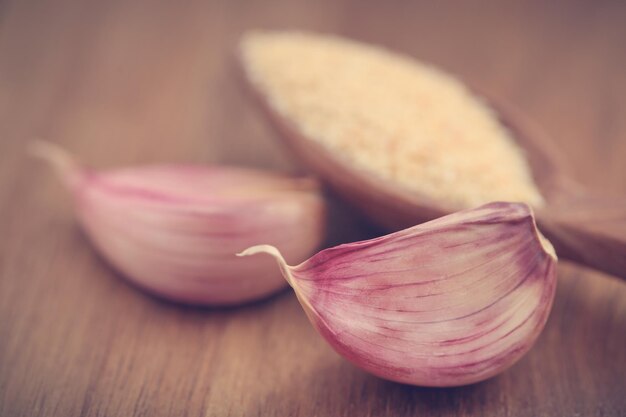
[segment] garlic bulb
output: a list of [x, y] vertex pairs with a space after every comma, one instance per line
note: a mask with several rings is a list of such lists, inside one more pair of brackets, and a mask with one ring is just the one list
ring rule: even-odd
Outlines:
[[460, 212], [379, 238], [325, 249], [297, 266], [289, 266], [279, 251], [273, 246], [263, 245], [250, 248], [239, 255], [266, 253], [276, 258], [285, 277], [292, 287], [313, 325], [338, 353], [358, 366], [385, 379], [422, 386], [457, 386], [484, 380], [508, 368], [530, 349], [546, 322], [555, 293], [557, 260], [551, 245], [537, 230], [531, 209], [526, 204], [508, 203], [491, 203], [475, 209]]
[[118, 169], [100, 172], [82, 168], [66, 153], [52, 144], [37, 141], [33, 146], [32, 151], [50, 162], [57, 170], [72, 193], [78, 218], [93, 243], [110, 263], [137, 285], [165, 298], [192, 304], [222, 305], [240, 303], [268, 295], [287, 285], [270, 260], [236, 258], [235, 253], [251, 245], [268, 242], [285, 248], [285, 257], [292, 262], [301, 262], [317, 248], [323, 237], [325, 206], [316, 182], [308, 178], [295, 178], [257, 170], [219, 166], [152, 166]]

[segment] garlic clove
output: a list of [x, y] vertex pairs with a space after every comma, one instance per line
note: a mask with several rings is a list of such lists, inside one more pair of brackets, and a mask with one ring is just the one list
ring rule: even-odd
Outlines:
[[526, 205], [514, 203], [491, 203], [475, 209], [463, 211], [375, 239], [343, 245], [324, 250], [297, 266], [289, 266], [275, 246], [263, 245], [246, 249], [240, 256], [266, 253], [274, 257], [314, 326], [338, 353], [365, 370], [386, 379], [421, 386], [457, 386], [481, 381], [502, 372], [523, 356], [530, 348], [546, 323], [555, 293], [557, 258], [551, 245], [537, 230], [532, 210]]
[[219, 166], [179, 166], [167, 165], [117, 169], [99, 172], [83, 168], [63, 150], [47, 142], [35, 142], [31, 151], [52, 164], [74, 197], [75, 209], [81, 225], [102, 255], [117, 269], [137, 285], [165, 298], [186, 303], [204, 305], [224, 305], [241, 303], [264, 297], [286, 286], [271, 259], [242, 259], [235, 257], [235, 253], [251, 245], [267, 242], [286, 248], [285, 257], [292, 262], [301, 262], [318, 247], [323, 237], [325, 208], [317, 182], [309, 178], [296, 178], [253, 169]]

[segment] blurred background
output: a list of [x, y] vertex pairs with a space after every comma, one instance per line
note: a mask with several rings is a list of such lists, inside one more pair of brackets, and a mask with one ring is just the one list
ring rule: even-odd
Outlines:
[[[553, 136], [574, 166], [602, 166], [603, 170], [589, 170], [580, 181], [615, 191], [626, 189], [626, 176], [619, 162], [626, 153], [626, 140], [613, 140], [625, 130], [626, 82], [623, 70], [626, 66], [626, 8], [621, 1], [414, 2], [396, 1], [268, 1], [260, 2], [230, 1], [43, 1], [3, 1], [0, 26], [0, 122], [3, 131], [2, 144], [35, 135], [66, 142], [87, 160], [117, 163], [157, 160], [225, 161], [268, 166], [289, 164], [238, 85], [232, 58], [240, 34], [249, 28], [294, 28], [336, 33], [383, 45], [435, 64], [494, 94], [508, 99], [523, 108]], [[244, 146], [252, 152], [239, 152]]]
[[[233, 56], [240, 35], [250, 28], [293, 28], [335, 33], [382, 45], [437, 65], [495, 96], [505, 98], [520, 107], [556, 141], [577, 180], [607, 194], [626, 194], [626, 1], [375, 1], [371, 0], [285, 1], [4, 0], [0, 2], [0, 321], [0, 415], [278, 415], [624, 415], [626, 292], [621, 281], [563, 263], [554, 311], [536, 349], [510, 372], [480, 385], [450, 390], [419, 389], [385, 382], [362, 373], [337, 357], [309, 326], [294, 297], [285, 293], [264, 302], [232, 311], [191, 309], [160, 302], [131, 288], [97, 258], [72, 222], [66, 195], [45, 170], [25, 155], [25, 141], [37, 136], [57, 142], [97, 167], [156, 162], [223, 162], [298, 171], [257, 112], [238, 82]], [[349, 215], [332, 229], [337, 241], [366, 234], [367, 226]]]

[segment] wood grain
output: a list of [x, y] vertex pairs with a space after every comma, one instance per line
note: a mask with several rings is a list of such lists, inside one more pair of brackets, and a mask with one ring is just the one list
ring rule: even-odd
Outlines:
[[[292, 27], [334, 32], [386, 45], [442, 66], [495, 96], [505, 97], [520, 107], [555, 138], [578, 181], [605, 194], [624, 195], [626, 188], [626, 47], [626, 5], [618, 1], [478, 2], [271, 1], [267, 2], [67, 1], [9, 1], [0, 4], [0, 317], [0, 416], [231, 416], [250, 415], [277, 416], [475, 416], [624, 416], [626, 407], [626, 286], [615, 278], [562, 262], [554, 310], [535, 348], [508, 372], [483, 383], [455, 389], [425, 389], [390, 383], [365, 374], [338, 357], [311, 328], [292, 294], [285, 292], [264, 301], [239, 308], [215, 310], [182, 307], [145, 296], [114, 273], [95, 254], [72, 219], [68, 197], [47, 171], [24, 154], [25, 142], [35, 135], [55, 140], [98, 167], [160, 161], [223, 162], [297, 170], [233, 77], [231, 52], [240, 33], [250, 27]], [[376, 233], [336, 200], [328, 243], [346, 242]]]

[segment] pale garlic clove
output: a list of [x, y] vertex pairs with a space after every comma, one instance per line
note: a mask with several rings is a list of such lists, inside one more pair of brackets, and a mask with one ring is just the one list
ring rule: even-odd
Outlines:
[[458, 386], [480, 381], [500, 373], [519, 359], [530, 349], [546, 322], [555, 295], [557, 258], [550, 244], [537, 230], [531, 209], [526, 204], [508, 203], [491, 203], [475, 209], [463, 211], [398, 232], [370, 240], [342, 245], [324, 250], [297, 266], [289, 266], [276, 247], [265, 245], [250, 248], [239, 255], [266, 253], [275, 257], [313, 325], [337, 352], [361, 368], [385, 379], [422, 386]]
[[49, 143], [35, 142], [32, 151], [53, 164], [72, 193], [78, 217], [86, 232], [102, 255], [117, 269], [137, 285], [165, 298], [186, 303], [204, 305], [224, 305], [241, 303], [267, 296], [286, 286], [272, 259], [240, 259], [233, 254], [251, 245], [267, 242], [286, 248], [285, 257], [292, 262], [301, 262], [318, 248], [323, 237], [325, 214], [325, 205], [317, 183], [309, 178], [297, 178], [251, 169], [221, 166], [150, 166], [118, 169], [98, 172], [80, 167], [66, 152]]

